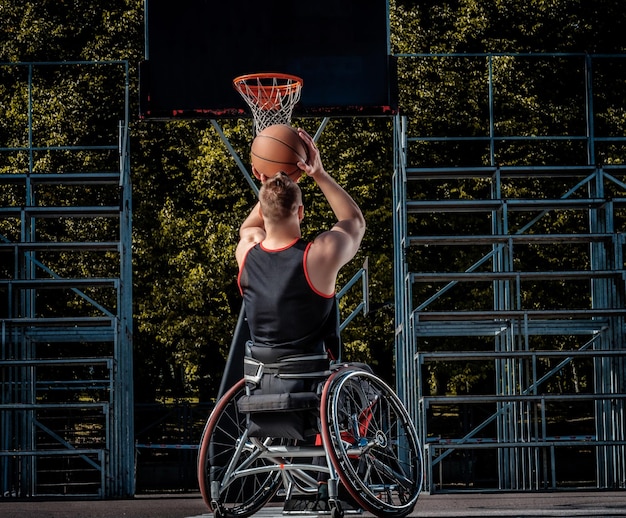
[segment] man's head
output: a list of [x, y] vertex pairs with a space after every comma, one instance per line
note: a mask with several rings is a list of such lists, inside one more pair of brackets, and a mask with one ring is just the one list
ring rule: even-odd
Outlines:
[[279, 173], [274, 176], [266, 180], [262, 185], [259, 192], [259, 199], [261, 206], [261, 210], [264, 220], [271, 223], [278, 222], [298, 213], [299, 209], [302, 205], [302, 196], [300, 187], [284, 173]]

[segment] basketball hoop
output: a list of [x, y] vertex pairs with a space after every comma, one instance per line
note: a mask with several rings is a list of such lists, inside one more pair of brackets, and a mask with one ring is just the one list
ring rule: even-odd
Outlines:
[[255, 127], [255, 133], [259, 133], [268, 126], [276, 124], [286, 124], [290, 125], [292, 113], [295, 106], [300, 99], [301, 90], [303, 83], [302, 79], [293, 75], [278, 73], [257, 73], [236, 77], [233, 81], [234, 87], [241, 95], [252, 111]]

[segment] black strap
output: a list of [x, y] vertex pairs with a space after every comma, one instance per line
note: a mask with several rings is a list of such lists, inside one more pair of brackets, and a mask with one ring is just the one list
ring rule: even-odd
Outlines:
[[244, 375], [248, 376], [259, 377], [264, 373], [277, 375], [288, 374], [294, 374], [323, 373], [327, 371], [329, 367], [329, 361], [325, 355], [303, 355], [290, 357], [289, 359], [274, 363], [263, 363], [252, 358], [246, 358], [244, 362]]

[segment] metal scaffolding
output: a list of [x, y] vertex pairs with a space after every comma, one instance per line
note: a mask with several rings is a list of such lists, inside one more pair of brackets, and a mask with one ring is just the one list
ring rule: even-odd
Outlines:
[[[626, 484], [626, 386], [624, 219], [626, 212], [626, 168], [623, 164], [625, 135], [598, 134], [594, 128], [609, 109], [607, 98], [616, 94], [615, 84], [623, 84], [623, 56], [555, 55], [444, 55], [466, 65], [471, 59], [483, 61], [486, 92], [482, 113], [489, 113], [484, 135], [440, 136], [411, 134], [419, 124], [409, 116], [395, 117], [394, 229], [396, 308], [396, 338], [398, 390], [415, 420], [426, 449], [428, 491], [470, 489], [535, 490], [573, 487], [624, 488]], [[583, 135], [499, 135], [497, 114], [504, 112], [493, 93], [499, 89], [493, 65], [498, 60], [578, 60], [584, 93], [581, 104]], [[526, 154], [526, 161], [502, 166], [503, 147], [523, 143], [526, 149], [564, 142], [581, 148], [586, 160], [548, 165], [542, 152]], [[460, 145], [480, 146], [482, 161], [464, 164], [443, 163], [426, 167], [415, 158], [430, 145], [453, 148]], [[483, 380], [472, 392], [452, 391], [436, 385], [437, 366], [443, 364]], [[618, 75], [609, 92], [599, 90], [591, 66], [608, 59]], [[589, 384], [570, 388], [558, 385], [564, 373], [588, 373]], [[432, 55], [407, 55], [398, 57], [412, 63], [444, 57]], [[577, 294], [574, 300], [547, 295], [560, 289]], [[529, 185], [546, 197], [525, 197]], [[604, 100], [603, 112], [594, 111], [594, 98]], [[617, 110], [624, 110], [622, 95]]]
[[[5, 87], [7, 114], [18, 128], [12, 130], [7, 146], [0, 148], [0, 184], [4, 193], [0, 214], [0, 300], [2, 344], [0, 356], [0, 489], [5, 496], [128, 496], [134, 494], [134, 448], [132, 372], [131, 224], [132, 216], [128, 124], [129, 67], [126, 61], [95, 62], [2, 63], [0, 69]], [[67, 127], [55, 103], [89, 117], [103, 106], [99, 88], [113, 89], [119, 100], [93, 116], [110, 123], [108, 130], [100, 128], [98, 135], [85, 135], [82, 128]], [[93, 78], [103, 79], [104, 87]]]

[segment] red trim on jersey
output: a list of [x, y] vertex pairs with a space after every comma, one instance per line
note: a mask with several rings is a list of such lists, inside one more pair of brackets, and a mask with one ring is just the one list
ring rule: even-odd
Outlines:
[[307, 265], [307, 261], [308, 253], [312, 244], [313, 243], [308, 243], [308, 244], [304, 252], [303, 259], [303, 266], [305, 277], [310, 288], [317, 294], [325, 298], [331, 298], [335, 296], [335, 292], [329, 293], [331, 294], [326, 294], [316, 289], [313, 285], [309, 276]]
[[279, 252], [287, 249], [293, 246], [298, 242], [300, 238], [297, 238], [292, 242], [283, 247], [276, 249], [272, 249], [266, 248], [263, 244], [263, 242], [259, 243], [260, 248], [265, 251], [268, 252]]
[[241, 277], [245, 264], [246, 259], [248, 255], [254, 246], [252, 246], [247, 250], [242, 259], [241, 265], [237, 276], [237, 284], [241, 295], [243, 296], [243, 290], [241, 286]]

